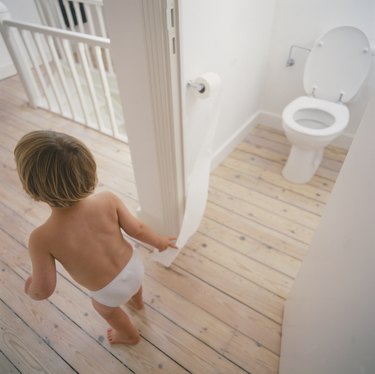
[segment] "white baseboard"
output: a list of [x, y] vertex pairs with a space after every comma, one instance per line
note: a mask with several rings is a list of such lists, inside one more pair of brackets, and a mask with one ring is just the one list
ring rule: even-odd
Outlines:
[[258, 123], [256, 119], [258, 116], [258, 112], [257, 112], [241, 127], [220, 147], [214, 153], [211, 162], [211, 171], [213, 171], [236, 147], [249, 133]]
[[265, 125], [266, 126], [282, 131], [282, 122], [281, 116], [271, 112], [263, 111], [259, 111], [257, 118], [256, 117], [257, 124]]
[[4, 65], [0, 66], [0, 80], [10, 77], [17, 74], [17, 72], [13, 64], [7, 64], [9, 65]]

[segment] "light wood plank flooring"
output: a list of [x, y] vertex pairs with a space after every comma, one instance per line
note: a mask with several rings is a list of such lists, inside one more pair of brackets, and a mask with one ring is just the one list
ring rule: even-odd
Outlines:
[[126, 145], [42, 110], [28, 108], [26, 97], [17, 76], [0, 82], [0, 276], [1, 286], [0, 315], [0, 372], [93, 373], [185, 373], [278, 373], [283, 306], [311, 240], [346, 154], [343, 150], [331, 147], [326, 150], [324, 160], [312, 182], [306, 185], [294, 185], [282, 179], [281, 172], [289, 151], [289, 144], [282, 133], [263, 126], [256, 127], [247, 138], [212, 174], [207, 208], [199, 230], [169, 269], [151, 261], [149, 251], [141, 246], [146, 268], [144, 285], [146, 306], [144, 311], [138, 312], [126, 307], [141, 333], [141, 342], [135, 347], [110, 346], [105, 338], [106, 324], [93, 310], [85, 290], [80, 287], [59, 267], [57, 291], [46, 301], [34, 302], [23, 294], [23, 284], [31, 269], [26, 249], [29, 232], [49, 215], [48, 207], [29, 199], [22, 190], [16, 174], [12, 151], [18, 139], [25, 133], [35, 129], [52, 129], [69, 133], [81, 139], [93, 150], [99, 167], [99, 190], [108, 189], [118, 194], [134, 213], [137, 207], [137, 197], [129, 151]]

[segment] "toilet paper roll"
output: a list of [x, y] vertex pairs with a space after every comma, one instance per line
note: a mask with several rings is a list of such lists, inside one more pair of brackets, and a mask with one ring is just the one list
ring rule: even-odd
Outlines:
[[[199, 143], [194, 161], [191, 163], [192, 167], [188, 177], [186, 196], [185, 211], [179, 235], [176, 242], [178, 250], [170, 249], [160, 253], [155, 251], [152, 258], [156, 261], [161, 263], [166, 266], [170, 266], [189, 239], [197, 230], [203, 216], [206, 204], [208, 192], [210, 170], [213, 142], [217, 127], [220, 107], [221, 79], [216, 73], [208, 72], [197, 78], [189, 88], [190, 94], [185, 98], [192, 101], [186, 107], [190, 113], [185, 113], [188, 119], [186, 125], [187, 130], [194, 128], [199, 130], [199, 133], [191, 134], [192, 136], [186, 138]], [[202, 84], [205, 90], [199, 90], [197, 84]]]
[[[195, 97], [199, 98], [200, 99], [204, 99], [208, 98], [217, 93], [221, 85], [221, 80], [219, 76], [215, 73], [211, 72], [207, 72], [194, 80], [195, 87], [193, 85], [192, 87]], [[201, 90], [197, 89], [193, 89], [200, 84], [203, 88]]]

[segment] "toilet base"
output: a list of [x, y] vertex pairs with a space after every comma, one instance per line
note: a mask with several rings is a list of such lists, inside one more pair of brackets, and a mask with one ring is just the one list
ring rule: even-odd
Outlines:
[[300, 148], [296, 146], [292, 146], [287, 162], [282, 172], [283, 176], [290, 182], [302, 184], [310, 181], [314, 175], [322, 160], [323, 156], [323, 148], [312, 150], [308, 150]]

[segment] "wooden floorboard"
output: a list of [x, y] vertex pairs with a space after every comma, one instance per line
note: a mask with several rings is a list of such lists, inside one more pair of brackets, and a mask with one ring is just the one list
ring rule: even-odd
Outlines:
[[23, 292], [24, 281], [31, 274], [31, 266], [26, 249], [29, 233], [47, 218], [49, 211], [48, 206], [33, 201], [23, 192], [15, 169], [13, 149], [19, 138], [27, 132], [38, 129], [51, 129], [68, 133], [81, 139], [91, 148], [98, 163], [99, 190], [111, 190], [119, 195], [132, 212], [136, 212], [138, 201], [130, 153], [127, 145], [43, 110], [34, 110], [27, 105], [25, 94], [18, 78], [14, 77], [0, 82], [0, 316], [0, 373], [44, 372], [49, 373], [147, 373], [151, 372], [182, 373], [278, 373], [283, 311], [284, 305], [317, 226], [346, 155], [344, 150], [330, 146], [326, 149], [322, 164], [311, 182], [304, 185], [291, 184], [280, 175], [291, 148], [282, 131], [258, 125], [248, 136], [211, 175], [209, 194], [205, 215], [198, 230], [168, 270], [150, 259], [151, 251], [137, 243], [144, 259], [146, 271], [144, 285], [145, 310], [139, 312], [125, 306], [140, 331], [141, 341], [136, 347], [110, 346], [105, 338], [106, 324], [91, 307], [87, 291], [73, 281], [62, 267], [58, 265], [58, 282], [56, 292], [47, 300], [39, 302], [30, 300]]

